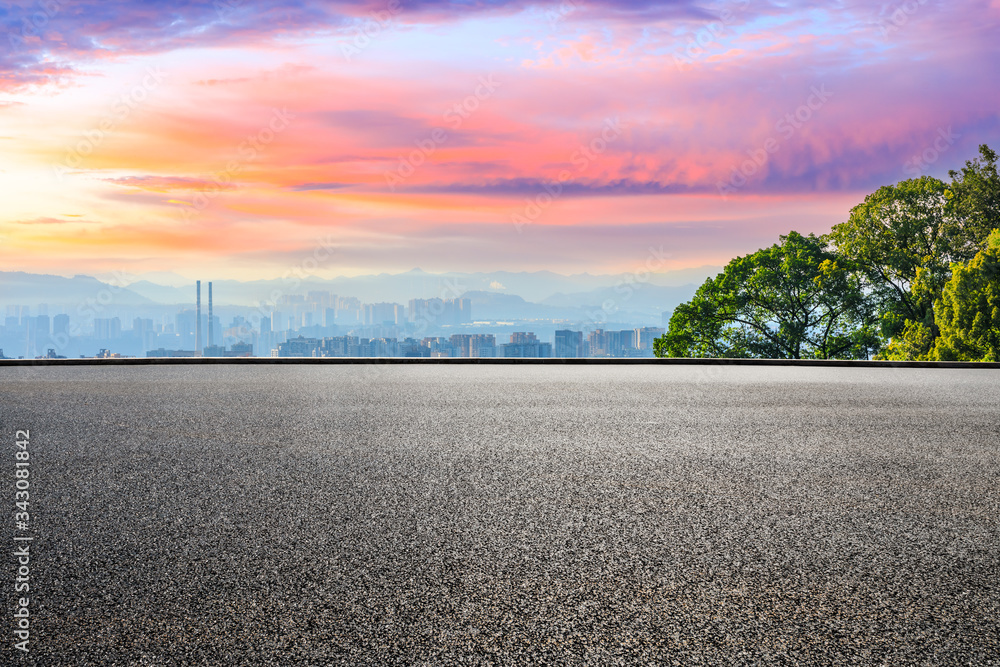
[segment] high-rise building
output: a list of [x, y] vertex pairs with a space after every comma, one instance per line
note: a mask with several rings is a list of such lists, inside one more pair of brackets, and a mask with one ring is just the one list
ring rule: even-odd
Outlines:
[[405, 308], [401, 304], [389, 303], [376, 303], [363, 305], [363, 323], [366, 325], [379, 325], [387, 323], [394, 325], [401, 325], [405, 320]]
[[249, 343], [238, 342], [232, 344], [230, 351], [226, 356], [250, 357], [253, 356], [253, 345]]
[[583, 333], [578, 331], [564, 330], [556, 330], [555, 335], [554, 356], [560, 358], [580, 358], [584, 356]]
[[117, 339], [121, 337], [121, 320], [117, 317], [111, 318], [94, 318], [94, 334], [96, 338], [104, 340]]
[[53, 324], [52, 333], [53, 337], [65, 337], [69, 335], [70, 325], [70, 317], [66, 314], [58, 314], [53, 319]]
[[636, 350], [636, 330], [607, 331], [598, 329], [591, 332], [587, 338], [588, 355], [592, 357], [626, 357], [635, 356]]
[[359, 356], [370, 357], [394, 357], [399, 356], [399, 346], [396, 338], [375, 338], [367, 340], [362, 344], [359, 352]]
[[606, 357], [611, 356], [607, 333], [602, 329], [596, 329], [588, 333], [587, 340], [587, 344], [588, 356], [593, 357]]
[[321, 311], [329, 307], [336, 302], [336, 295], [331, 294], [329, 291], [308, 291], [306, 297], [306, 301], [314, 305], [317, 311]]
[[470, 349], [470, 356], [474, 358], [492, 358], [498, 356], [498, 349], [496, 345], [495, 336], [491, 334], [473, 334]]
[[196, 318], [196, 311], [188, 309], [176, 314], [175, 319], [174, 330], [179, 338], [179, 348], [189, 350], [194, 348], [195, 342]]
[[347, 325], [363, 323], [363, 315], [362, 304], [357, 298], [351, 297], [339, 297], [336, 301], [336, 311], [335, 318], [337, 323]]
[[26, 358], [32, 358], [36, 356], [38, 348], [37, 343], [39, 337], [37, 331], [37, 318], [33, 317], [28, 317], [23, 320], [25, 325], [25, 341], [24, 354]]
[[414, 323], [424, 323], [425, 326], [437, 322], [442, 316], [444, 312], [444, 302], [440, 299], [437, 298], [433, 299], [410, 299], [407, 312], [407, 321]]
[[495, 336], [491, 334], [455, 334], [450, 337], [449, 341], [454, 351], [454, 356], [458, 357], [469, 358], [496, 357], [496, 345]]
[[341, 357], [358, 356], [359, 341], [358, 337], [352, 336], [341, 336], [339, 337], [324, 338], [321, 343], [320, 350], [321, 356], [328, 357]]
[[552, 344], [540, 342], [535, 334], [530, 332], [516, 332], [511, 335], [511, 343], [501, 346], [502, 354], [498, 355], [508, 358], [548, 358], [552, 357]]
[[620, 331], [608, 331], [607, 333], [611, 355], [612, 357], [625, 357], [632, 356], [632, 351], [635, 350], [635, 334], [634, 330], [622, 330]]
[[434, 298], [430, 299], [414, 299], [410, 300], [407, 312], [407, 321], [422, 324], [426, 327], [431, 326], [452, 326], [472, 322], [472, 311], [471, 300], [467, 298], [444, 299]]
[[132, 332], [132, 337], [140, 339], [143, 351], [147, 351], [153, 349], [157, 334], [154, 327], [154, 323], [152, 319], [138, 317], [133, 319]]
[[321, 341], [317, 339], [299, 336], [278, 344], [273, 356], [282, 357], [313, 357], [320, 356], [319, 352]]
[[35, 317], [35, 340], [36, 350], [41, 350], [43, 345], [47, 344], [51, 337], [51, 332], [50, 317], [46, 314], [41, 314]]
[[664, 328], [658, 327], [644, 327], [635, 329], [635, 342], [634, 347], [639, 351], [652, 353], [655, 340], [664, 334]]

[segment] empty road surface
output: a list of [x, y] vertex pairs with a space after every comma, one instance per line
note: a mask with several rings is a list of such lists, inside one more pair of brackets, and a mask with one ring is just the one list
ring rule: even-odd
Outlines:
[[[295, 366], [0, 367], [0, 494], [4, 507], [2, 663], [32, 665], [379, 665], [661, 664], [997, 665], [1000, 657], [1000, 370], [683, 366]], [[15, 457], [17, 430], [29, 431], [30, 522], [15, 523]], [[14, 648], [21, 596], [29, 597], [30, 653]], [[22, 544], [30, 544], [29, 594], [14, 593]]]

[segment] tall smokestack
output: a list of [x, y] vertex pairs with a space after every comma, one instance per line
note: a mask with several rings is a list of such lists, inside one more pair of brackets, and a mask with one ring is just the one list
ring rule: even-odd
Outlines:
[[195, 334], [196, 338], [195, 345], [195, 356], [201, 356], [201, 282], [199, 279], [196, 283], [196, 321]]
[[208, 346], [213, 346], [213, 310], [212, 287], [212, 282], [208, 282]]

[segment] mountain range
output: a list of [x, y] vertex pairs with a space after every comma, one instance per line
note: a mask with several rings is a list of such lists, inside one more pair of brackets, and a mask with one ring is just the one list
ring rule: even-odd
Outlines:
[[[718, 267], [707, 266], [645, 276], [631, 274], [597, 275], [586, 273], [567, 276], [548, 271], [530, 272], [431, 273], [416, 269], [404, 273], [368, 275], [327, 279], [311, 276], [304, 279], [282, 278], [250, 281], [222, 280], [213, 281], [213, 294], [216, 307], [255, 306], [262, 302], [273, 302], [282, 295], [301, 294], [311, 291], [329, 291], [341, 296], [356, 297], [365, 303], [390, 302], [406, 304], [412, 298], [471, 298], [475, 319], [579, 319], [583, 314], [605, 306], [608, 312], [631, 313], [648, 318], [689, 299], [699, 284], [719, 271]], [[80, 310], [81, 304], [98, 303], [125, 307], [162, 306], [190, 307], [195, 301], [194, 281], [170, 272], [129, 276], [118, 274], [67, 277], [19, 272], [0, 272], [0, 305], [25, 305], [34, 307], [41, 303], [57, 308]], [[202, 300], [207, 302], [207, 290], [203, 280]]]

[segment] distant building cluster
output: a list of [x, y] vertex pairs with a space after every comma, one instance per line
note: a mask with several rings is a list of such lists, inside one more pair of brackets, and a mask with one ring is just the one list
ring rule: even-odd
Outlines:
[[613, 358], [652, 357], [655, 339], [663, 335], [665, 329], [658, 327], [644, 327], [640, 328], [612, 331], [597, 329], [587, 333], [569, 330], [559, 330], [555, 331], [554, 356], [561, 358]]
[[396, 303], [364, 303], [357, 298], [324, 291], [277, 295], [257, 308], [226, 306], [228, 324], [215, 308], [212, 282], [207, 283], [207, 310], [202, 309], [202, 284], [196, 282], [193, 308], [173, 308], [156, 305], [162, 314], [150, 318], [150, 309], [117, 309], [97, 303], [82, 304], [73, 318], [65, 312], [50, 318], [47, 306], [8, 306], [0, 333], [0, 358], [8, 358], [125, 357], [247, 357], [252, 356], [301, 357], [555, 358], [620, 357], [653, 356], [653, 341], [665, 331], [660, 327], [614, 330], [599, 329], [584, 331], [550, 325], [542, 330], [549, 340], [543, 340], [533, 331], [515, 331], [516, 322], [476, 322], [470, 298], [411, 299], [407, 305]]
[[296, 337], [279, 344], [272, 352], [272, 357], [415, 357], [438, 358], [542, 358], [635, 357], [652, 356], [653, 340], [664, 332], [662, 328], [642, 328], [633, 330], [613, 331], [595, 330], [585, 337], [582, 331], [561, 330], [556, 332], [555, 344], [541, 341], [531, 332], [514, 332], [507, 343], [498, 344], [493, 334], [455, 334], [448, 337], [426, 337], [422, 339], [368, 338], [349, 336], [318, 338]]
[[[234, 343], [229, 350], [222, 346], [214, 345], [205, 347], [201, 356], [210, 357], [253, 357], [253, 345], [248, 343]], [[197, 356], [194, 350], [168, 350], [163, 348], [147, 351], [146, 357], [151, 358], [174, 357], [193, 357]]]
[[271, 354], [275, 357], [384, 357], [469, 358], [524, 357], [544, 358], [552, 356], [552, 346], [548, 343], [539, 343], [536, 338], [532, 343], [521, 342], [522, 337], [534, 338], [534, 334], [514, 333], [509, 344], [498, 345], [493, 334], [456, 334], [449, 337], [426, 337], [422, 339], [407, 338], [401, 341], [394, 338], [381, 338], [371, 339], [347, 336], [318, 339], [299, 336], [280, 344]]
[[414, 299], [409, 301], [408, 316], [408, 321], [412, 323], [423, 321], [433, 322], [439, 325], [458, 325], [472, 322], [471, 300], [466, 298], [445, 299], [436, 298], [432, 299]]

